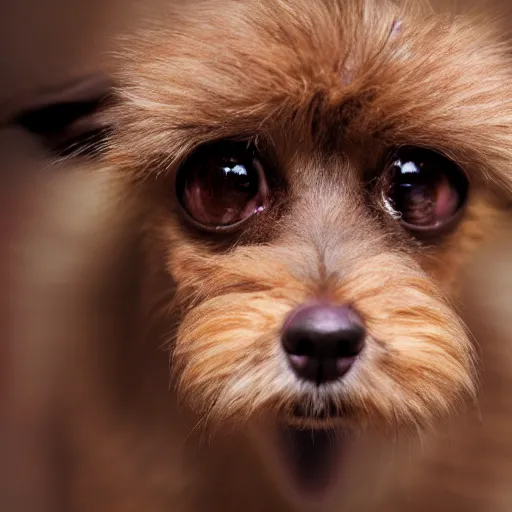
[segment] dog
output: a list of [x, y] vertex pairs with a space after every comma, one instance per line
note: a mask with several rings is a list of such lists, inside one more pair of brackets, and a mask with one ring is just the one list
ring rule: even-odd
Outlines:
[[[76, 415], [89, 477], [81, 481], [84, 510], [167, 510], [188, 512], [226, 510], [315, 510], [336, 512], [358, 510], [498, 510], [512, 499], [506, 492], [507, 470], [501, 471], [502, 483], [478, 493], [459, 467], [472, 466], [476, 482], [484, 455], [463, 463], [457, 442], [477, 436], [472, 418], [507, 380], [481, 381], [482, 363], [501, 337], [495, 331], [490, 342], [484, 304], [486, 286], [475, 285], [479, 256], [501, 239], [509, 222], [512, 182], [512, 75], [509, 50], [498, 21], [489, 16], [442, 14], [422, 2], [397, 3], [373, 0], [201, 0], [167, 7], [165, 15], [145, 16], [141, 26], [119, 41], [113, 73], [117, 86], [108, 116], [112, 129], [105, 145], [104, 172], [136, 199], [140, 242], [141, 275], [135, 333], [142, 341], [129, 359], [135, 378], [124, 399], [123, 413], [107, 427], [87, 428], [87, 412]], [[501, 438], [491, 417], [487, 432], [494, 441]], [[450, 452], [442, 439], [448, 431], [453, 444]], [[504, 355], [500, 369], [494, 375], [506, 375]], [[165, 354], [146, 347], [165, 346]]]

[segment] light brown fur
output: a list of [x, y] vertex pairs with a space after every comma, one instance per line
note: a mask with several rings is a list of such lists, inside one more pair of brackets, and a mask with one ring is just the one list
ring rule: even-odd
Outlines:
[[[259, 461], [258, 437], [277, 421], [315, 425], [292, 416], [297, 403], [314, 416], [333, 404], [344, 413], [338, 422], [364, 435], [395, 436], [408, 442], [408, 430], [446, 432], [446, 416], [474, 403], [481, 360], [465, 325], [473, 318], [467, 312], [480, 306], [468, 275], [469, 264], [508, 222], [508, 204], [512, 183], [512, 73], [508, 46], [500, 37], [499, 25], [477, 16], [458, 17], [436, 14], [426, 4], [398, 6], [378, 1], [205, 0], [171, 9], [166, 17], [150, 20], [121, 43], [118, 62], [118, 105], [110, 112], [114, 127], [106, 158], [114, 179], [124, 180], [142, 203], [143, 275], [140, 321], [145, 343], [162, 343], [169, 350], [172, 391], [167, 397], [160, 381], [147, 423], [135, 416], [135, 438], [162, 452], [145, 459], [151, 470], [141, 475], [118, 475], [106, 484], [114, 488], [111, 505], [95, 505], [95, 510], [184, 510], [285, 510], [289, 504]], [[278, 202], [251, 222], [243, 234], [227, 242], [193, 233], [182, 221], [174, 194], [174, 177], [179, 167], [198, 146], [224, 138], [250, 140], [271, 157], [285, 184]], [[456, 231], [434, 246], [417, 243], [384, 214], [382, 204], [364, 193], [363, 170], [377, 168], [387, 149], [405, 144], [430, 148], [451, 158], [467, 172], [471, 180], [468, 208]], [[323, 390], [297, 384], [287, 371], [277, 340], [285, 318], [295, 308], [315, 298], [354, 305], [365, 320], [368, 330], [367, 349], [346, 381]], [[329, 506], [329, 510], [384, 509], [388, 498], [390, 510], [418, 510], [428, 481], [404, 470], [409, 456], [398, 457], [381, 501], [370, 505], [368, 499], [377, 480], [368, 474], [366, 464], [379, 465], [369, 455], [348, 458], [354, 469], [351, 493]], [[447, 510], [469, 510], [460, 496]], [[142, 405], [154, 388], [132, 400]], [[437, 511], [450, 501], [445, 498], [430, 505]], [[167, 370], [161, 359], [158, 364], [163, 380]], [[123, 441], [117, 436], [108, 449]]]

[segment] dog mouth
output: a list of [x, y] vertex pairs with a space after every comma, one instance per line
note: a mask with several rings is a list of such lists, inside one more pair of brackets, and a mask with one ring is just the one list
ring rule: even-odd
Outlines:
[[284, 470], [287, 481], [292, 488], [295, 494], [310, 501], [318, 501], [327, 495], [337, 481], [346, 442], [346, 434], [340, 430], [316, 428], [306, 429], [287, 425], [283, 425], [278, 428], [277, 443], [280, 462]]
[[327, 406], [313, 412], [302, 404], [295, 404], [291, 411], [290, 417], [293, 422], [303, 422], [319, 424], [322, 425], [316, 430], [324, 430], [322, 423], [333, 422], [345, 419], [348, 415], [348, 410], [344, 407], [343, 409], [333, 403], [335, 402], [329, 402]]

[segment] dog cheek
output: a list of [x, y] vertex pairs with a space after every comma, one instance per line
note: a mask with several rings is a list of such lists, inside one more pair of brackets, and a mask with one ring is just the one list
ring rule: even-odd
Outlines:
[[[391, 256], [382, 256], [367, 261], [353, 279], [349, 280], [344, 289], [344, 295], [348, 297], [365, 319], [369, 334], [369, 340], [350, 393], [357, 410], [366, 411], [367, 421], [383, 424], [426, 425], [443, 416], [465, 399], [475, 397], [475, 373], [473, 348], [463, 323], [444, 298], [433, 282], [416, 267], [415, 263], [404, 258]], [[384, 269], [380, 274], [376, 269]]]
[[284, 317], [290, 309], [288, 301], [261, 294], [230, 294], [211, 299], [192, 309], [184, 318], [179, 328], [172, 358], [178, 384], [178, 393], [183, 402], [197, 413], [208, 415], [209, 422], [235, 425], [245, 422], [257, 412], [263, 410], [276, 410], [289, 400], [286, 390], [291, 388], [282, 366], [284, 362], [279, 350], [279, 331]]

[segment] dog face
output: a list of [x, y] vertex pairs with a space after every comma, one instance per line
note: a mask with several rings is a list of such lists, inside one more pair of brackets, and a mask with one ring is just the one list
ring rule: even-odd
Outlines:
[[172, 370], [180, 398], [212, 427], [241, 427], [255, 423], [296, 489], [325, 489], [333, 477], [339, 439], [364, 430], [384, 431], [428, 425], [474, 394], [474, 362], [471, 343], [458, 312], [458, 287], [471, 254], [483, 243], [505, 208], [509, 166], [512, 156], [510, 84], [507, 56], [488, 24], [432, 14], [429, 9], [367, 0], [350, 1], [215, 0], [195, 3], [150, 22], [126, 43], [120, 59], [120, 103], [113, 111], [116, 127], [110, 146], [110, 162], [151, 195], [151, 251], [165, 250], [162, 265], [172, 281], [168, 306], [180, 319], [171, 336]]

